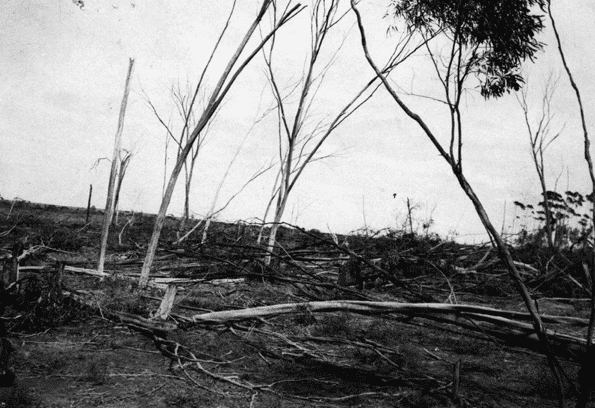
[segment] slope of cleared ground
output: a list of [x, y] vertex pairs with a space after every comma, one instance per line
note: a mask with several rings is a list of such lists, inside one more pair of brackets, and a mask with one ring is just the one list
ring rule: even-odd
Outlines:
[[[135, 286], [153, 217], [142, 215], [124, 215], [110, 238], [108, 270], [113, 276], [103, 280], [75, 271], [93, 268], [101, 216], [93, 213], [87, 225], [83, 210], [1, 201], [0, 206], [0, 247], [7, 264], [16, 242], [31, 252], [22, 262], [20, 301], [7, 306], [5, 313], [10, 339], [15, 349], [9, 361], [17, 377], [13, 387], [0, 387], [0, 400], [5, 406], [72, 407], [303, 407], [339, 406], [362, 407], [556, 407], [555, 385], [543, 356], [517, 340], [484, 330], [486, 326], [469, 320], [478, 330], [444, 322], [432, 315], [347, 313], [343, 311], [316, 313], [307, 308], [307, 302], [344, 299], [403, 302], [469, 303], [522, 311], [522, 306], [495, 257], [484, 247], [470, 247], [441, 242], [435, 238], [396, 235], [374, 240], [363, 237], [337, 237], [337, 246], [324, 234], [286, 229], [282, 234], [283, 252], [270, 270], [258, 261], [263, 253], [253, 244], [257, 230], [249, 226], [216, 224], [206, 245], [193, 240], [174, 247], [175, 220], [170, 220], [152, 277], [155, 283], [171, 277], [182, 278], [169, 322], [176, 329], [155, 331], [134, 323], [134, 317], [149, 319], [159, 308], [164, 286], [139, 291]], [[213, 311], [242, 309], [285, 303], [301, 303], [294, 313], [215, 324], [191, 324], [188, 317]], [[574, 287], [574, 299], [537, 292], [542, 313], [586, 318], [589, 306]], [[561, 361], [569, 377], [575, 382], [578, 369], [577, 358], [566, 356]], [[356, 268], [359, 280], [345, 287], [336, 284], [338, 276]], [[66, 265], [57, 294], [54, 283], [58, 262]], [[363, 256], [358, 260], [340, 247], [347, 239], [349, 251]], [[526, 280], [536, 279], [526, 268]], [[378, 271], [389, 271], [390, 278]]]

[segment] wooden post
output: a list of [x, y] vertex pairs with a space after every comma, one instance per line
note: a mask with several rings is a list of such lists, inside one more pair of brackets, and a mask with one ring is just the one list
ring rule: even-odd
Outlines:
[[88, 198], [88, 202], [86, 216], [86, 220], [85, 224], [88, 224], [89, 222], [90, 215], [90, 211], [92, 199], [92, 195], [93, 187], [91, 183], [90, 185]]
[[408, 196], [407, 199], [407, 203], [408, 215], [410, 230], [410, 234], [413, 235], [412, 216], [412, 209], [410, 205], [410, 200]]

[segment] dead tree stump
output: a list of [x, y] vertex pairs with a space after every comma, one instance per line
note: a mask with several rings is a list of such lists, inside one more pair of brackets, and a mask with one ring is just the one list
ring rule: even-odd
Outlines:
[[360, 261], [354, 258], [350, 258], [346, 263], [340, 266], [339, 270], [339, 274], [337, 284], [340, 286], [346, 287], [351, 286], [357, 284], [359, 289], [363, 289], [363, 280], [361, 272], [362, 267]]

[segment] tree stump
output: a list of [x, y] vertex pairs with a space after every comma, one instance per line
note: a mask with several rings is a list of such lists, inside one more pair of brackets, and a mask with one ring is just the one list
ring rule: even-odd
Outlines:
[[12, 255], [11, 253], [12, 259], [11, 266], [8, 271], [8, 277], [5, 272], [4, 280], [6, 286], [10, 285], [18, 280], [19, 276], [19, 257], [24, 251], [24, 246], [23, 242], [19, 241], [13, 245], [12, 250]]
[[361, 273], [361, 264], [359, 260], [351, 258], [344, 264], [339, 268], [339, 274], [337, 284], [340, 286], [346, 287], [351, 286], [357, 284], [359, 289], [363, 289], [363, 279]]
[[177, 291], [177, 286], [174, 284], [169, 284], [166, 289], [166, 291], [159, 308], [154, 318], [158, 318], [162, 320], [166, 320], [170, 314], [173, 307]]

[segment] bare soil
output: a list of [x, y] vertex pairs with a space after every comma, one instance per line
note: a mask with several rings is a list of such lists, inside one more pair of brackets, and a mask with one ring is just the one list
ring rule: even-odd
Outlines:
[[[10, 339], [16, 350], [10, 357], [16, 380], [12, 387], [0, 387], [0, 407], [395, 407], [557, 407], [555, 386], [543, 355], [493, 338], [488, 335], [421, 318], [394, 315], [366, 316], [343, 313], [312, 314], [306, 309], [301, 313], [262, 320], [250, 320], [227, 325], [182, 327], [161, 339], [107, 316], [108, 309], [148, 317], [157, 310], [163, 291], [152, 289], [140, 292], [134, 286], [134, 273], [138, 273], [152, 217], [136, 215], [141, 221], [127, 228], [120, 244], [117, 239], [126, 218], [110, 237], [111, 269], [121, 278], [103, 280], [66, 272], [61, 285], [69, 293], [84, 293], [96, 300], [97, 307], [69, 307], [71, 313], [59, 308], [54, 324], [18, 326], [18, 312], [8, 309]], [[84, 210], [1, 201], [0, 206], [0, 245], [6, 254], [16, 241], [26, 238], [25, 248], [43, 244], [46, 248], [26, 260], [23, 266], [49, 266], [57, 260], [82, 267], [92, 267], [101, 216], [96, 212], [86, 227]], [[227, 310], [290, 302], [349, 297], [351, 292], [387, 300], [404, 300], [404, 291], [386, 284], [348, 292], [290, 282], [247, 279], [244, 283], [208, 280], [181, 288], [173, 314], [188, 316], [214, 310]], [[454, 275], [438, 289], [428, 283], [442, 278], [414, 281], [419, 290], [446, 301], [452, 284], [458, 292], [457, 302], [489, 305], [510, 310], [523, 310], [517, 297], [492, 289], [509, 285], [498, 270], [456, 281]], [[189, 243], [184, 251], [164, 245], [155, 271], [161, 276], [232, 278], [221, 262], [222, 252], [210, 253], [208, 261], [187, 255], [199, 251]], [[587, 307], [583, 300], [545, 299], [541, 306], [553, 314], [586, 317]], [[214, 242], [239, 242], [237, 225], [216, 229]], [[561, 361], [569, 377], [576, 382], [578, 362]], [[457, 399], [453, 396], [454, 369], [460, 361], [460, 385]], [[305, 245], [295, 237], [286, 237], [285, 247]], [[175, 236], [174, 228], [164, 234], [165, 244]], [[226, 259], [238, 265], [236, 251]], [[45, 273], [30, 270], [23, 275], [39, 276]], [[484, 291], [462, 291], [480, 285]], [[496, 295], [486, 295], [491, 289]]]

